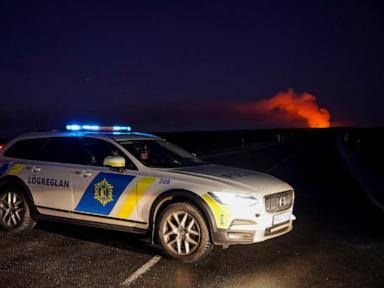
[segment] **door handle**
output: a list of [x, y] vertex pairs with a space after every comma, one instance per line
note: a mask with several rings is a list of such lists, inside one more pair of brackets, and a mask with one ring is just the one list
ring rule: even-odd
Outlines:
[[92, 175], [92, 173], [88, 171], [77, 171], [76, 174], [81, 176], [82, 177], [91, 177]]
[[41, 167], [36, 166], [32, 166], [31, 168], [31, 172], [33, 173], [37, 172], [41, 172], [42, 168], [41, 170]]

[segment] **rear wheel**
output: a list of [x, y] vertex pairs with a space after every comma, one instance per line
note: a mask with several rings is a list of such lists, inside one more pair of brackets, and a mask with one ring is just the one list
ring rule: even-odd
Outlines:
[[34, 218], [31, 214], [31, 210], [27, 200], [23, 191], [19, 187], [10, 185], [5, 187], [0, 190], [0, 227], [8, 232], [15, 233], [31, 229], [35, 226], [36, 222]]
[[161, 213], [157, 227], [158, 237], [165, 254], [171, 258], [173, 258], [185, 263], [194, 263], [203, 259], [211, 250], [213, 246], [210, 239], [209, 230], [204, 218], [196, 207], [188, 203], [175, 203], [170, 205]]

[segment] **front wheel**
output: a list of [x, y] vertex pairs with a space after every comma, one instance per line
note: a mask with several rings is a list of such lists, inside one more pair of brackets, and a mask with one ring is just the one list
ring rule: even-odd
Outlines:
[[10, 185], [9, 186], [3, 187], [0, 191], [0, 227], [8, 232], [15, 233], [31, 229], [35, 226], [36, 222], [34, 218], [32, 217], [30, 207], [24, 193], [19, 187]]
[[194, 263], [203, 259], [211, 250], [213, 246], [210, 239], [209, 229], [204, 218], [198, 209], [194, 206], [188, 203], [174, 203], [165, 208], [160, 215], [157, 227], [158, 238], [166, 255], [185, 263]]

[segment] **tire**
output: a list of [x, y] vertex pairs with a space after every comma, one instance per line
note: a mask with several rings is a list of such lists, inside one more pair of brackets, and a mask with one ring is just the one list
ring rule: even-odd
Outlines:
[[32, 216], [31, 211], [31, 207], [28, 202], [23, 190], [17, 186], [12, 185], [8, 185], [1, 188], [0, 193], [0, 227], [5, 230], [11, 233], [16, 233], [32, 229], [36, 223], [36, 219]]
[[189, 203], [174, 203], [165, 208], [160, 215], [156, 226], [158, 239], [165, 254], [170, 258], [178, 260], [184, 263], [195, 263], [201, 261], [209, 254], [212, 249], [213, 245], [211, 241], [208, 226], [203, 216], [196, 207]]

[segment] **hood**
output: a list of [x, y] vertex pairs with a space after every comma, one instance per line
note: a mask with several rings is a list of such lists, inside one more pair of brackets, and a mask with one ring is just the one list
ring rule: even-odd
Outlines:
[[238, 186], [235, 188], [243, 188], [247, 190], [258, 191], [263, 191], [265, 194], [289, 190], [293, 189], [290, 185], [270, 175], [255, 171], [244, 169], [221, 165], [210, 164], [212, 165], [193, 166], [169, 169], [169, 172], [177, 173], [200, 177], [221, 182], [231, 186]]

